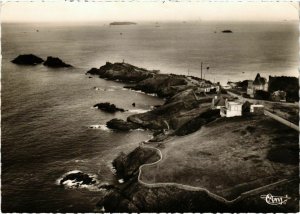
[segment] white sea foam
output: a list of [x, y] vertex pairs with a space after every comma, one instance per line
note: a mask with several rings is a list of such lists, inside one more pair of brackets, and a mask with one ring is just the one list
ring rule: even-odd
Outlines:
[[149, 111], [150, 110], [140, 109], [132, 109], [128, 110], [128, 112], [133, 113], [144, 113]]
[[124, 184], [124, 179], [119, 179], [118, 182], [122, 184], [123, 182]]
[[115, 167], [112, 166], [110, 169], [113, 174], [115, 175], [117, 171], [115, 168]]
[[110, 91], [108, 92], [115, 91], [115, 89], [114, 89], [105, 89], [105, 91]]
[[95, 124], [97, 125], [90, 125], [89, 128], [92, 129], [99, 129], [105, 131], [110, 131], [110, 129], [105, 125], [103, 125], [99, 124], [101, 125]]
[[131, 90], [137, 93], [145, 94], [151, 96], [157, 97], [157, 94], [155, 93], [146, 93], [142, 91], [138, 90]]
[[[94, 184], [86, 185], [88, 184], [83, 184], [82, 185], [83, 181], [78, 181], [80, 182], [73, 180], [65, 180], [62, 184], [63, 185], [67, 188], [72, 189], [79, 188], [83, 188], [88, 189], [92, 191], [100, 191], [98, 187], [99, 182], [96, 178], [96, 175], [88, 174], [87, 175], [92, 178], [95, 182]], [[82, 171], [77, 170], [73, 170], [71, 171], [70, 171], [61, 176], [60, 178], [55, 181], [56, 185], [61, 185], [61, 182], [67, 175], [71, 174], [75, 174], [81, 172], [82, 174]]]
[[103, 91], [105, 90], [102, 88], [94, 87], [94, 90], [98, 90]]

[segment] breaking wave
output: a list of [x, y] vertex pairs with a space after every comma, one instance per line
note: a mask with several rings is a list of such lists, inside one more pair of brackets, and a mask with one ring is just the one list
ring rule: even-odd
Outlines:
[[102, 124], [98, 125], [97, 124], [95, 125], [90, 125], [89, 128], [92, 129], [99, 129], [105, 131], [110, 131], [110, 129], [105, 125], [100, 125]]

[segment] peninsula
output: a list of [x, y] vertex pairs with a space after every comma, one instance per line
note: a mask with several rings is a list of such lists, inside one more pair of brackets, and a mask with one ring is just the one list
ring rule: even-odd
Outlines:
[[[110, 80], [121, 81], [129, 84], [126, 88], [153, 94], [165, 99], [165, 103], [148, 112], [129, 116], [126, 121], [116, 118], [107, 122], [107, 126], [121, 132], [139, 128], [153, 130], [153, 138], [146, 142], [140, 142], [139, 146], [128, 154], [122, 153], [112, 162], [113, 166], [116, 170], [116, 179], [122, 179], [125, 183], [100, 187], [106, 189], [107, 193], [97, 204], [99, 210], [110, 212], [218, 212], [253, 212], [257, 211], [270, 212], [295, 212], [298, 208], [298, 139], [298, 132], [280, 123], [265, 115], [258, 109], [251, 112], [249, 103], [244, 104], [241, 110], [242, 114], [234, 117], [229, 117], [230, 110], [227, 105], [236, 105], [237, 99], [230, 95], [218, 84], [192, 76], [165, 74], [124, 63], [107, 63], [99, 68], [93, 68], [86, 73]], [[295, 200], [289, 201], [289, 206], [273, 206], [266, 203], [261, 197], [271, 192], [280, 194], [283, 189]]]

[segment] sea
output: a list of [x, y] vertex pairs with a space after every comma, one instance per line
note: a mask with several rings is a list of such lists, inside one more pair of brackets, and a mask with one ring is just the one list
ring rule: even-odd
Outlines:
[[[126, 119], [129, 115], [150, 110], [153, 106], [163, 104], [164, 99], [125, 89], [125, 84], [101, 79], [95, 76], [91, 78], [84, 73], [93, 67], [99, 67], [108, 62], [125, 62], [148, 69], [160, 70], [161, 73], [170, 73], [200, 76], [202, 63], [204, 78], [224, 85], [229, 81], [237, 81], [254, 78], [257, 73], [265, 77], [277, 75], [298, 76], [298, 22], [283, 21], [279, 22], [199, 22], [148, 22], [131, 25], [110, 26], [108, 22], [88, 23], [2, 23], [1, 36], [2, 61], [1, 68], [1, 212], [94, 212], [96, 203], [106, 191], [87, 187], [61, 186], [58, 181], [67, 173], [77, 170], [95, 177], [97, 184], [113, 184], [118, 182], [114, 175], [111, 162], [121, 152], [128, 152], [138, 146], [140, 142], [150, 139], [151, 133], [145, 129], [126, 132], [111, 131], [105, 126], [106, 122], [114, 118]], [[21, 54], [30, 53], [42, 57], [55, 56], [74, 66], [73, 68], [53, 69], [41, 65], [33, 66], [17, 66], [10, 61]], [[93, 105], [100, 102], [109, 102], [129, 111], [111, 114], [95, 109]], [[222, 30], [230, 30], [234, 33], [222, 33]], [[134, 108], [131, 103], [137, 104]]]

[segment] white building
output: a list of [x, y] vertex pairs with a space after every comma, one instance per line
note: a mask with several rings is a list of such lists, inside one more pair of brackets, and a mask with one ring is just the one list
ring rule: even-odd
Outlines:
[[253, 103], [250, 107], [250, 112], [253, 114], [264, 114], [264, 105], [254, 104]]
[[226, 98], [225, 103], [225, 107], [221, 107], [220, 112], [221, 117], [227, 117], [242, 116], [242, 104], [237, 102], [232, 101], [228, 101]]

